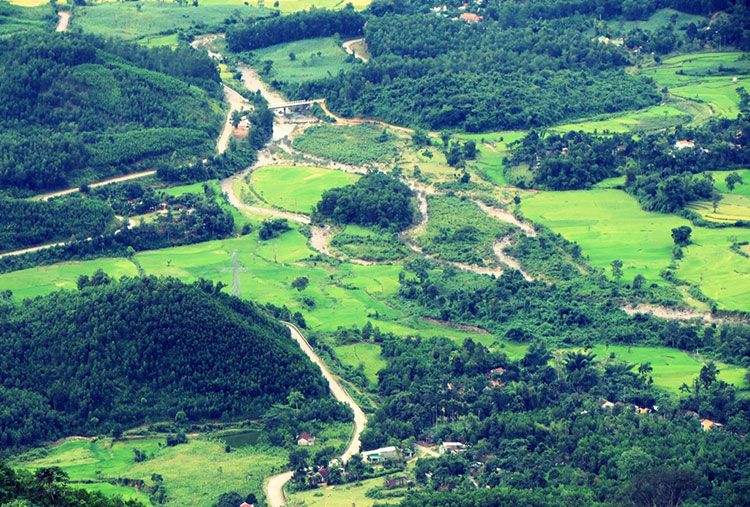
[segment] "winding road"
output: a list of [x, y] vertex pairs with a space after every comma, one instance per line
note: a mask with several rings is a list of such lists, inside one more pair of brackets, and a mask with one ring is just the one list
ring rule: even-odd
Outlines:
[[[331, 392], [338, 401], [345, 403], [351, 407], [354, 413], [354, 420], [355, 428], [351, 441], [340, 459], [345, 462], [360, 451], [360, 436], [366, 425], [367, 421], [365, 414], [337, 380], [333, 376], [320, 358], [315, 352], [299, 329], [293, 324], [281, 321], [290, 329], [292, 339], [294, 338], [311, 361], [319, 366], [324, 377], [328, 382]], [[289, 471], [270, 477], [265, 484], [266, 494], [271, 507], [281, 507], [286, 505], [283, 490], [284, 485], [292, 478], [293, 472]]]
[[346, 52], [353, 55], [360, 60], [365, 63], [369, 62], [369, 57], [357, 49], [356, 45], [364, 42], [364, 38], [360, 38], [358, 39], [350, 40], [342, 43], [342, 46]]

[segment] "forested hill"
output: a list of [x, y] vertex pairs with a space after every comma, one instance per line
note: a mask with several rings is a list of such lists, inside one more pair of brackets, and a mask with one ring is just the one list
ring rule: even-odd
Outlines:
[[216, 66], [206, 54], [189, 48], [149, 50], [129, 44], [80, 35], [29, 32], [0, 40], [0, 153], [0, 189], [7, 192], [32, 191], [70, 186], [161, 164], [178, 165], [213, 155], [215, 138], [221, 125], [222, 115], [216, 106], [221, 94]]
[[221, 287], [203, 280], [189, 286], [173, 278], [122, 279], [114, 283], [101, 273], [91, 279], [81, 278], [78, 292], [60, 292], [16, 305], [0, 298], [0, 415], [0, 449], [27, 445], [71, 434], [95, 434], [121, 429], [151, 420], [173, 419], [177, 411], [184, 411], [191, 420], [243, 418], [256, 416], [276, 402], [285, 402], [290, 390], [300, 391], [309, 401], [327, 396], [327, 386], [318, 370], [290, 338], [289, 331], [254, 305], [220, 292]]

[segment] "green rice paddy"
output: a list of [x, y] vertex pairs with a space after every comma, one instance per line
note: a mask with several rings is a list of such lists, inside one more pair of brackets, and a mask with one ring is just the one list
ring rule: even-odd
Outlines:
[[686, 220], [675, 216], [643, 211], [632, 197], [619, 190], [595, 189], [590, 191], [544, 192], [524, 198], [521, 205], [524, 213], [528, 218], [541, 223], [580, 245], [584, 254], [594, 266], [608, 270], [610, 263], [616, 259], [623, 261], [624, 281], [629, 282], [637, 274], [641, 274], [654, 283], [660, 281], [659, 273], [671, 264], [673, 243], [670, 229], [684, 225], [692, 226], [692, 243], [684, 249], [685, 258], [678, 263], [677, 277], [698, 285], [707, 296], [716, 301], [719, 308], [731, 310], [747, 310], [750, 306], [750, 261], [729, 249], [733, 242], [750, 240], [750, 230], [737, 228], [711, 229], [694, 227]]
[[251, 176], [251, 185], [256, 194], [273, 207], [301, 213], [309, 214], [320, 199], [324, 191], [332, 188], [345, 186], [355, 182], [359, 176], [337, 171], [313, 167], [297, 166], [266, 166], [254, 171]]
[[376, 386], [378, 381], [377, 373], [386, 366], [386, 361], [380, 356], [381, 346], [373, 343], [354, 343], [335, 347], [336, 355], [343, 364], [356, 368], [361, 364], [364, 368], [364, 372], [369, 381], [370, 386]]

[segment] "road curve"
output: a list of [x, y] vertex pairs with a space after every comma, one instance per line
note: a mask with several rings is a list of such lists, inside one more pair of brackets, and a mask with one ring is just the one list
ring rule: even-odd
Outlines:
[[361, 60], [365, 63], [369, 62], [369, 57], [362, 53], [357, 51], [357, 49], [353, 46], [356, 44], [364, 41], [364, 38], [357, 38], [359, 39], [350, 40], [342, 43], [342, 46], [346, 52], [353, 55]]
[[[345, 462], [360, 451], [360, 435], [366, 426], [367, 420], [365, 414], [337, 380], [333, 376], [324, 363], [315, 352], [297, 327], [291, 323], [282, 321], [290, 330], [292, 338], [294, 338], [311, 361], [319, 366], [324, 377], [328, 382], [331, 392], [338, 401], [345, 403], [351, 407], [354, 413], [355, 430], [349, 445], [341, 456], [342, 461]], [[293, 476], [293, 472], [285, 472], [269, 478], [265, 485], [267, 497], [271, 507], [281, 507], [286, 505], [283, 492], [283, 487]]]

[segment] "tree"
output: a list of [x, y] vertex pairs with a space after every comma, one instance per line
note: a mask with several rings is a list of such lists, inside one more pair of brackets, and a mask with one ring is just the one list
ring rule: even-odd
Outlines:
[[611, 262], [612, 272], [612, 276], [618, 283], [623, 275], [622, 271], [623, 263], [621, 260], [616, 259]]
[[632, 286], [634, 290], [639, 291], [637, 290], [641, 290], [643, 285], [645, 281], [645, 277], [641, 274], [639, 273], [634, 277]]
[[718, 205], [718, 204], [722, 198], [722, 196], [721, 192], [720, 192], [714, 188], [711, 193], [711, 200], [713, 208], [714, 213], [716, 213]]
[[46, 492], [53, 504], [56, 504], [57, 495], [62, 490], [61, 486], [68, 481], [69, 477], [60, 467], [39, 468], [34, 475], [37, 481], [42, 484]]
[[230, 492], [222, 493], [212, 507], [237, 507], [243, 503], [243, 498], [239, 493], [235, 491]]
[[688, 226], [683, 226], [685, 225], [672, 229], [671, 234], [674, 241], [675, 245], [680, 246], [686, 246], [690, 244], [690, 236], [693, 230]]
[[299, 403], [305, 399], [304, 395], [298, 391], [294, 390], [291, 390], [287, 397], [287, 401], [290, 406], [294, 406], [297, 410], [299, 407]]
[[422, 129], [417, 128], [412, 135], [412, 141], [415, 146], [420, 149], [430, 144], [430, 140], [427, 132]]
[[736, 184], [742, 184], [743, 181], [740, 175], [735, 172], [733, 172], [726, 176], [725, 181], [730, 192], [732, 192]]
[[243, 116], [241, 112], [237, 110], [234, 110], [231, 115], [231, 123], [233, 127], [237, 128], [242, 119]]
[[300, 276], [302, 277], [298, 277], [291, 283], [291, 287], [296, 289], [300, 292], [304, 290], [305, 290], [309, 283], [309, 279], [305, 276]]
[[289, 55], [290, 62], [291, 61], [295, 61], [296, 59], [296, 54], [294, 52], [290, 52]]
[[710, 361], [702, 367], [699, 375], [699, 379], [704, 388], [708, 388], [713, 382], [715, 382], [720, 371], [716, 366], [716, 364], [712, 361]]
[[304, 472], [309, 466], [308, 459], [309, 461], [309, 452], [305, 447], [300, 449], [295, 449], [289, 453], [289, 460], [288, 467], [297, 472]]

